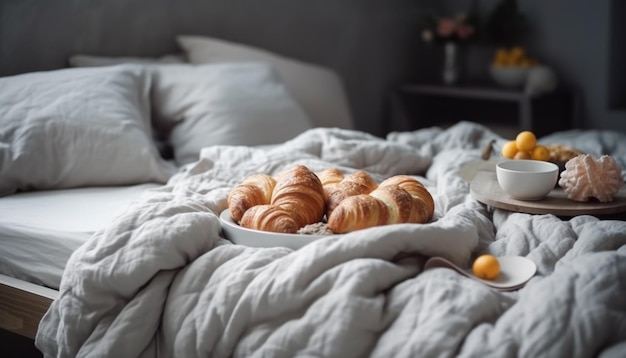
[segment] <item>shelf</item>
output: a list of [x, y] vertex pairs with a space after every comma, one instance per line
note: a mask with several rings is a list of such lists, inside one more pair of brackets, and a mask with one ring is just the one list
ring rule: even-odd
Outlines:
[[492, 100], [515, 101], [527, 100], [532, 97], [520, 90], [492, 87], [478, 85], [451, 86], [420, 84], [413, 85], [411, 84], [400, 86], [400, 90], [410, 93], [425, 95], [445, 96], [449, 97], [481, 99]]
[[449, 86], [438, 84], [409, 84], [398, 85], [391, 94], [392, 126], [391, 130], [408, 130], [464, 120], [473, 121], [485, 124], [494, 122], [522, 130], [531, 130], [540, 136], [556, 131], [570, 129], [577, 123], [578, 97], [571, 91], [561, 88], [551, 92], [538, 95], [528, 95], [521, 89], [510, 89], [497, 87], [493, 85], [480, 83]]

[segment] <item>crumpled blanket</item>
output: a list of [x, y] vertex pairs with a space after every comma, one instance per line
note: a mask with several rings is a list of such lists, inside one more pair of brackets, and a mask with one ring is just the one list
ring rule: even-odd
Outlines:
[[[566, 218], [510, 212], [482, 205], [469, 195], [469, 184], [458, 174], [462, 166], [476, 159], [491, 140], [501, 145], [505, 140], [479, 124], [463, 122], [447, 129], [436, 127], [376, 137], [356, 131], [316, 128], [272, 149], [222, 146], [204, 148], [199, 161], [185, 167], [160, 189], [149, 192], [110, 225], [73, 253], [61, 280], [60, 293], [41, 322], [35, 345], [49, 357], [209, 357], [367, 357], [552, 357], [623, 356], [626, 345], [626, 222], [589, 216]], [[411, 174], [424, 183], [435, 199], [436, 213], [432, 223], [383, 226], [318, 240], [298, 250], [283, 248], [253, 248], [235, 245], [222, 236], [218, 214], [225, 209], [228, 190], [249, 175], [260, 172], [272, 174], [301, 163], [316, 171], [334, 165], [347, 173], [362, 168], [379, 180], [395, 174]], [[423, 269], [427, 258], [439, 255], [465, 268], [480, 253], [525, 256], [537, 264], [538, 272], [520, 291], [500, 292], [445, 268]], [[626, 159], [623, 135], [605, 133], [591, 137], [586, 149], [619, 153], [622, 165]], [[576, 134], [551, 135], [549, 141], [576, 140]]]

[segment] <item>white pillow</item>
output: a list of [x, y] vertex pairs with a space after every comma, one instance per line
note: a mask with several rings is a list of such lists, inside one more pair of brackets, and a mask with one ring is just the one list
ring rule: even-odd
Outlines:
[[156, 63], [167, 64], [174, 64], [185, 63], [187, 62], [183, 54], [169, 54], [157, 58], [147, 57], [120, 57], [102, 56], [80, 54], [69, 57], [69, 63], [71, 67], [87, 67], [106, 66], [124, 64], [152, 64]]
[[66, 188], [84, 186], [122, 185], [149, 182], [163, 183], [173, 174], [175, 167], [159, 158], [150, 133], [150, 108], [149, 97], [150, 79], [141, 68], [134, 66], [114, 66], [109, 67], [70, 69], [32, 73], [0, 78], [0, 195], [6, 195], [21, 190]]
[[286, 141], [313, 127], [305, 112], [290, 95], [271, 67], [267, 64], [255, 63], [227, 63], [210, 65], [167, 65], [153, 66], [153, 90], [152, 94], [155, 119], [160, 126], [167, 126], [167, 122], [181, 122], [173, 128], [169, 139], [174, 151], [174, 156], [178, 164], [186, 164], [198, 160], [200, 151], [204, 147], [215, 145], [239, 145], [250, 146], [276, 144]]
[[316, 127], [336, 127], [348, 129], [354, 128], [347, 97], [342, 81], [336, 73], [326, 68], [288, 58], [257, 48], [208, 37], [192, 36], [179, 36], [177, 40], [182, 49], [186, 52], [189, 62], [196, 64], [232, 62], [264, 62], [272, 65], [287, 88], [309, 116]]

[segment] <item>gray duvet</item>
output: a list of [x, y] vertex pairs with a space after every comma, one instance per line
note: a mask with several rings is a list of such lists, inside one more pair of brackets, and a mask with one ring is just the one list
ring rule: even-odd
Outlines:
[[[59, 294], [40, 324], [35, 345], [47, 356], [174, 357], [555, 357], [626, 356], [626, 222], [588, 216], [568, 218], [510, 212], [486, 206], [471, 198], [468, 182], [460, 175], [463, 166], [479, 158], [482, 148], [494, 138], [499, 146], [505, 140], [480, 125], [462, 122], [448, 129], [430, 128], [413, 132], [391, 133], [384, 140], [356, 131], [317, 128], [272, 149], [221, 146], [204, 148], [199, 161], [184, 168], [161, 189], [150, 191], [110, 225], [74, 252], [66, 267]], [[395, 174], [410, 174], [424, 182], [437, 203], [432, 223], [384, 226], [318, 240], [296, 251], [284, 248], [252, 248], [232, 244], [222, 235], [218, 214], [225, 209], [228, 190], [249, 175], [260, 172], [272, 174], [301, 163], [316, 171], [335, 165], [346, 172], [363, 168], [379, 180]], [[479, 253], [525, 256], [537, 265], [537, 273], [521, 290], [503, 293], [445, 268], [423, 269], [428, 257], [441, 256], [465, 268]], [[626, 169], [626, 147], [623, 134], [596, 132], [562, 132], [540, 140], [565, 144], [593, 154], [613, 154]]]

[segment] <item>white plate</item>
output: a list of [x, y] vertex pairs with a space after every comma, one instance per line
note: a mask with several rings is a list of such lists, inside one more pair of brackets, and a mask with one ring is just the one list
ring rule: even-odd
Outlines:
[[289, 234], [268, 232], [250, 229], [239, 226], [231, 217], [228, 208], [220, 214], [221, 225], [226, 238], [236, 244], [253, 247], [284, 247], [296, 250], [316, 240], [335, 235], [315, 235]]

